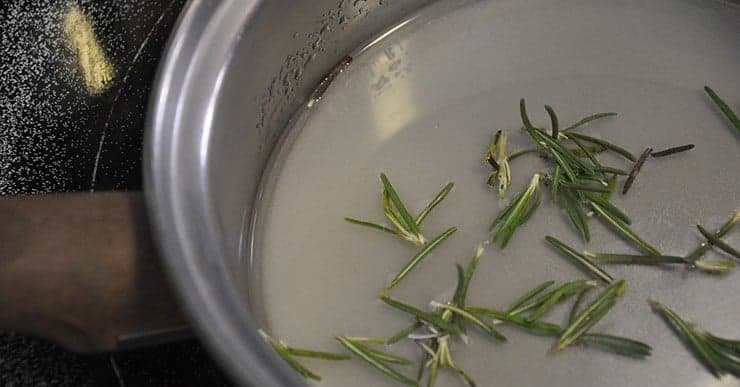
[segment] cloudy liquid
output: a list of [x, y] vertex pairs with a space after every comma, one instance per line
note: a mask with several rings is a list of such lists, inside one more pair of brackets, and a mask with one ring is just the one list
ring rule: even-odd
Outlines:
[[[740, 203], [740, 147], [739, 140], [701, 91], [704, 84], [712, 85], [728, 101], [740, 102], [740, 9], [724, 2], [679, 0], [633, 1], [535, 1], [439, 2], [421, 11], [377, 42], [358, 51], [351, 65], [334, 81], [318, 103], [301, 113], [280, 144], [266, 173], [251, 232], [254, 267], [252, 298], [262, 311], [266, 331], [294, 346], [342, 352], [333, 335], [388, 337], [409, 324], [409, 317], [378, 302], [377, 293], [417, 250], [407, 241], [344, 222], [346, 216], [383, 223], [379, 174], [385, 171], [412, 212], [420, 210], [448, 180], [457, 183], [448, 198], [424, 221], [423, 232], [430, 239], [452, 225], [460, 230], [435, 250], [392, 293], [393, 297], [420, 306], [450, 298], [456, 282], [455, 263], [467, 264], [478, 242], [488, 239], [487, 225], [504, 204], [485, 183], [489, 169], [480, 158], [494, 130], [509, 130], [511, 152], [532, 145], [519, 129], [518, 99], [527, 98], [531, 118], [540, 126], [550, 125], [542, 105], [552, 104], [564, 124], [595, 112], [616, 111], [620, 115], [589, 126], [583, 131], [610, 139], [637, 153], [648, 146], [658, 149], [694, 142], [696, 150], [673, 157], [648, 161], [628, 196], [615, 195], [614, 202], [633, 217], [633, 229], [665, 254], [685, 254], [699, 243], [694, 224], [717, 228]], [[509, 341], [501, 345], [473, 332], [470, 346], [454, 342], [453, 357], [481, 386], [512, 386], [737, 385], [737, 379], [718, 381], [696, 361], [644, 301], [649, 297], [663, 302], [721, 335], [740, 337], [740, 275], [736, 272], [721, 278], [677, 269], [607, 266], [609, 273], [630, 283], [624, 298], [593, 331], [624, 335], [652, 344], [654, 355], [640, 362], [597, 350], [575, 347], [555, 356], [546, 354], [554, 340], [501, 326]], [[501, 309], [525, 291], [546, 280], [568, 281], [585, 276], [544, 244], [547, 233], [579, 247], [583, 246], [560, 210], [547, 200], [504, 250], [488, 246], [469, 291], [468, 304]], [[356, 359], [347, 362], [305, 361], [305, 365], [323, 376], [325, 386], [393, 386], [385, 376]], [[590, 251], [633, 252], [627, 244], [593, 218]], [[507, 196], [512, 198], [544, 164], [536, 156], [512, 162], [513, 184]], [[388, 350], [416, 359], [418, 348], [399, 343]], [[545, 320], [563, 324], [568, 309], [560, 308]], [[443, 372], [437, 385], [458, 385], [457, 377]], [[630, 169], [622, 159], [603, 158], [619, 168]], [[415, 375], [415, 367], [399, 368], [408, 375]], [[727, 238], [732, 245], [740, 241], [736, 234]]]

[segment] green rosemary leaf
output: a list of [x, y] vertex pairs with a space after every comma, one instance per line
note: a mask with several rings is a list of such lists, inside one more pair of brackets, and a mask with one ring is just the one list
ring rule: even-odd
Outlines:
[[594, 168], [597, 172], [608, 173], [616, 175], [621, 175], [625, 176], [629, 175], [629, 172], [621, 169], [605, 166], [595, 166]]
[[434, 248], [451, 235], [457, 231], [457, 227], [451, 227], [431, 241], [423, 246], [421, 250], [407, 263], [391, 281], [385, 290], [388, 291], [394, 287], [409, 274], [411, 270], [417, 266]]
[[[462, 273], [459, 271], [463, 268], [459, 265], [457, 265], [458, 269], [458, 273], [459, 293], [456, 289], [455, 297], [453, 297], [453, 301], [454, 305], [461, 308], [465, 307], [468, 290], [470, 283], [479, 263], [481, 257], [484, 251], [483, 245], [479, 244], [466, 270]], [[463, 277], [460, 277], [461, 273]]]
[[579, 314], [579, 310], [581, 305], [592, 288], [593, 287], [586, 287], [580, 291], [571, 309], [569, 316], [569, 324], [572, 324]]
[[655, 301], [649, 300], [649, 303], [654, 311], [660, 314], [681, 337], [690, 343], [695, 353], [700, 357], [716, 376], [721, 376], [726, 373], [717, 361], [714, 350], [708, 344], [695, 330], [692, 325], [686, 322], [673, 311], [666, 306]]
[[536, 321], [548, 312], [558, 303], [568, 298], [573, 294], [583, 289], [587, 289], [590, 287], [588, 282], [584, 281], [573, 281], [565, 284], [560, 287], [539, 306], [532, 314], [527, 317], [527, 322], [532, 322]]
[[378, 360], [387, 363], [403, 365], [407, 366], [415, 364], [412, 360], [405, 358], [401, 356], [395, 355], [382, 351], [376, 349], [365, 345], [352, 339], [345, 336], [345, 338], [353, 342], [356, 346], [361, 347], [364, 351]]
[[561, 169], [560, 165], [556, 165], [555, 168], [553, 175], [552, 181], [551, 194], [551, 202], [555, 202], [557, 199], [559, 191], [559, 185], [562, 180], [561, 175]]
[[532, 125], [527, 113], [525, 99], [521, 97], [520, 102], [520, 113], [522, 122], [526, 130], [534, 130], [534, 128]]
[[637, 160], [633, 154], [625, 149], [607, 141], [589, 136], [576, 132], [570, 132], [567, 134], [569, 138], [574, 138], [594, 144], [601, 146], [611, 151], [621, 155], [629, 160], [633, 162]]
[[520, 151], [516, 152], [512, 154], [508, 157], [508, 161], [510, 162], [524, 155], [532, 153], [545, 154], [540, 148], [527, 148]]
[[560, 338], [553, 348], [554, 352], [560, 351], [576, 341], [582, 336], [606, 314], [616, 302], [617, 299], [623, 294], [626, 289], [627, 285], [624, 280], [619, 280], [614, 282], [608, 287], [571, 322], [561, 335]]
[[557, 335], [562, 331], [559, 325], [541, 321], [529, 321], [523, 317], [514, 314], [498, 311], [492, 309], [475, 307], [469, 307], [465, 309], [474, 314], [487, 317], [522, 328], [526, 329], [535, 333], [547, 335]]
[[428, 352], [424, 351], [422, 351], [421, 359], [419, 360], [419, 364], [417, 370], [417, 376], [416, 381], [420, 382], [423, 376], [425, 368], [426, 368], [426, 363], [430, 360], [431, 356]]
[[460, 375], [469, 387], [476, 387], [477, 385], [471, 377], [463, 370], [457, 366], [455, 365], [450, 365], [450, 369], [451, 368]]
[[416, 216], [415, 223], [420, 226], [421, 224], [430, 211], [436, 207], [439, 203], [445, 199], [454, 186], [454, 182], [448, 182], [429, 204]]
[[617, 219], [626, 224], [629, 225], [631, 224], [631, 219], [621, 210], [615, 206], [605, 198], [601, 195], [586, 193], [585, 196], [589, 204], [594, 203], [598, 205], [612, 217]]
[[[496, 161], [496, 153], [497, 147], [499, 143], [500, 137], [503, 132], [499, 129], [493, 136], [487, 147], [483, 160], [486, 162], [491, 163], [491, 159], [492, 160]], [[499, 168], [496, 166], [492, 165], [495, 170]]]
[[573, 262], [587, 271], [594, 277], [603, 281], [607, 284], [613, 283], [614, 278], [584, 255], [579, 253], [555, 238], [547, 235], [545, 239], [565, 256], [571, 258]]
[[[601, 153], [607, 150], [607, 148], [600, 146], [596, 145], [594, 146], [585, 146], [590, 153], [594, 155], [597, 154]], [[568, 150], [578, 157], [587, 157], [586, 153], [581, 149], [577, 147], [576, 148], [572, 148]]]
[[525, 189], [512, 199], [510, 203], [502, 210], [498, 214], [494, 219], [489, 227], [489, 231], [491, 231], [503, 220], [510, 215], [512, 211], [519, 201], [522, 200], [527, 193], [527, 190]]
[[608, 193], [609, 189], [601, 185], [598, 186], [574, 183], [566, 181], [561, 181], [561, 185], [577, 190], [581, 191], [585, 191], [601, 193]]
[[440, 363], [440, 358], [439, 354], [435, 354], [432, 358], [429, 375], [427, 382], [427, 387], [432, 387], [435, 385]]
[[655, 248], [636, 235], [628, 226], [619, 219], [615, 217], [603, 207], [592, 200], [590, 204], [591, 206], [600, 216], [604, 220], [623, 236], [633, 242], [649, 254], [654, 255], [661, 255], [661, 253]]
[[570, 189], [564, 189], [561, 201], [566, 212], [575, 228], [583, 237], [586, 242], [590, 241], [590, 229], [587, 221], [585, 212], [575, 196]]
[[302, 357], [315, 358], [327, 360], [346, 360], [351, 358], [350, 356], [342, 354], [331, 353], [329, 352], [317, 351], [305, 349], [289, 347], [286, 347], [288, 353], [294, 356]]
[[634, 164], [625, 182], [623, 187], [622, 194], [626, 194], [632, 186], [637, 175], [641, 169], [644, 163], [652, 152], [652, 148], [648, 147], [643, 152], [638, 159]]
[[708, 332], [704, 332], [704, 335], [710, 343], [716, 347], [722, 348], [722, 352], [727, 352], [733, 355], [733, 356], [740, 357], [740, 340], [735, 340], [723, 338], [714, 335]]
[[533, 298], [555, 283], [555, 281], [550, 280], [542, 283], [537, 286], [526, 293], [511, 304], [507, 309], [507, 314], [517, 309]]
[[584, 145], [581, 141], [575, 138], [573, 138], [567, 137], [572, 141], [573, 141], [585, 156], [592, 162], [594, 169], [598, 168], [602, 166], [588, 148], [588, 147]]
[[612, 335], [597, 333], [588, 333], [581, 336], [577, 343], [586, 346], [596, 346], [621, 355], [637, 358], [643, 358], [651, 355], [652, 348], [649, 345], [636, 340]]
[[456, 269], [457, 273], [457, 282], [455, 292], [452, 298], [452, 303], [456, 305], [460, 305], [465, 279], [465, 269], [459, 264], [455, 264]]
[[519, 315], [525, 312], [539, 307], [557, 292], [563, 288], [567, 288], [560, 300], [564, 301], [571, 297], [583, 288], [581, 286], [572, 286], [572, 284], [579, 284], [585, 286], [593, 287], [599, 284], [593, 280], [576, 280], [567, 282], [552, 290], [542, 295], [534, 300], [523, 304], [517, 308], [508, 312], [513, 315]]
[[384, 232], [398, 236], [400, 234], [396, 231], [381, 225], [374, 223], [347, 217], [343, 218], [348, 222], [359, 225], [367, 227], [376, 229]]
[[459, 316], [460, 316], [478, 326], [486, 332], [489, 336], [498, 341], [503, 342], [507, 340], [506, 337], [501, 334], [492, 326], [464, 309], [451, 305], [435, 302], [430, 303], [433, 307], [448, 310]]
[[313, 372], [304, 366], [294, 358], [294, 356], [290, 354], [286, 345], [272, 338], [265, 332], [261, 330], [258, 331], [263, 338], [277, 353], [286, 363], [304, 378], [311, 379], [318, 381], [322, 380], [321, 376]]
[[454, 334], [458, 335], [463, 333], [458, 326], [442, 319], [439, 315], [430, 312], [424, 311], [386, 296], [382, 296], [380, 299], [385, 303], [392, 307], [426, 321], [433, 325], [439, 329]]
[[670, 264], [683, 264], [687, 263], [684, 257], [660, 255], [639, 255], [623, 254], [601, 253], [593, 253], [584, 251], [583, 254], [590, 259], [613, 264], [636, 264], [647, 265]]
[[[722, 225], [720, 229], [713, 236], [718, 239], [723, 237], [733, 229], [736, 224], [740, 222], [740, 211], [736, 211], [730, 219]], [[710, 250], [712, 245], [707, 242], [703, 242], [699, 247], [689, 254], [687, 255], [686, 259], [691, 262], [696, 261], [709, 250]]]
[[545, 105], [545, 109], [547, 112], [550, 118], [551, 122], [552, 138], [556, 140], [558, 140], [559, 136], [559, 125], [557, 116], [555, 112], [551, 106], [547, 105]]
[[[615, 173], [612, 177], [607, 180], [607, 187], [609, 192], [601, 195], [600, 198], [607, 202], [610, 200], [611, 196], [615, 190], [617, 181], [617, 176]], [[619, 217], [627, 224], [630, 224], [631, 222], [628, 217], [622, 213], [624, 216], [624, 218]], [[615, 209], [617, 207], [611, 206]]]
[[734, 257], [740, 260], [740, 253], [735, 249], [713, 235], [700, 225], [696, 225], [702, 235], [709, 241], [709, 243], [715, 246], [721, 250]]
[[544, 143], [551, 154], [560, 165], [561, 162], [570, 168], [585, 171], [589, 174], [594, 174], [593, 169], [588, 166], [577, 156], [557, 141], [553, 139], [546, 133], [539, 129], [535, 129], [528, 132], [533, 139], [538, 143]]
[[[492, 242], [497, 242], [501, 237], [501, 249], [505, 248], [508, 242], [518, 228], [528, 220], [539, 205], [539, 186], [540, 174], [536, 173], [532, 178], [527, 188], [512, 201], [502, 212], [494, 221], [492, 229], [498, 225], [498, 229], [494, 234], [492, 238]], [[500, 221], [504, 222], [499, 225]]]
[[420, 322], [416, 322], [401, 330], [389, 338], [385, 340], [385, 344], [389, 345], [394, 344], [406, 338], [410, 334], [423, 326]]
[[708, 86], [705, 86], [704, 89], [709, 96], [715, 104], [721, 111], [732, 125], [734, 126], [736, 130], [740, 131], [740, 120], [734, 111]]
[[360, 358], [379, 371], [399, 382], [406, 385], [418, 386], [418, 382], [402, 374], [386, 364], [381, 360], [377, 358], [366, 350], [366, 347], [358, 343], [354, 342], [343, 336], [335, 336], [335, 339], [338, 341], [355, 355]]
[[410, 214], [401, 200], [393, 186], [385, 174], [381, 173], [380, 177], [384, 188], [384, 192], [386, 192], [390, 200], [395, 208], [399, 213], [409, 231], [410, 231], [416, 234], [420, 234], [420, 229], [418, 225], [414, 219]]
[[607, 112], [609, 113], [599, 113], [592, 115], [588, 116], [573, 124], [562, 130], [563, 132], [567, 132], [587, 124], [595, 120], [596, 120], [608, 117], [616, 116], [618, 113]]

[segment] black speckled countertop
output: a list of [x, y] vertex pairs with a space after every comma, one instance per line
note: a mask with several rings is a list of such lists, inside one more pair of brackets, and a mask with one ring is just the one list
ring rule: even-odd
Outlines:
[[[0, 0], [0, 116], [0, 195], [141, 188], [141, 151], [145, 112], [152, 81], [167, 38], [185, 1], [181, 0]], [[222, 386], [230, 383], [196, 341], [168, 344], [146, 349], [112, 354], [78, 355], [70, 353], [51, 343], [11, 332], [0, 332], [0, 386]], [[79, 60], [79, 47], [70, 41], [68, 19], [71, 11], [85, 16], [109, 69], [110, 79], [105, 79], [92, 89]]]

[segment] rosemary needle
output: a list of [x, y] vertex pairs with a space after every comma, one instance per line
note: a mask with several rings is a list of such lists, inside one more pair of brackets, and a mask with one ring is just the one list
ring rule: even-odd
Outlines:
[[736, 130], [740, 131], [740, 120], [732, 109], [708, 86], [705, 86], [704, 89], [709, 96], [715, 104], [722, 112], [728, 120], [734, 126]]
[[385, 289], [386, 292], [394, 287], [409, 274], [411, 270], [419, 264], [428, 254], [431, 251], [443, 241], [458, 230], [456, 227], [451, 227], [431, 241], [423, 246], [421, 250], [413, 257], [409, 261], [394, 277]]
[[648, 147], [643, 152], [639, 158], [635, 163], [629, 174], [627, 179], [624, 184], [622, 194], [626, 194], [629, 190], [633, 184], [637, 174], [638, 174], [642, 167], [645, 162], [652, 152], [652, 148]]
[[429, 204], [419, 213], [415, 219], [415, 224], [420, 225], [431, 210], [435, 208], [441, 201], [445, 199], [454, 186], [454, 182], [448, 182]]
[[447, 321], [441, 318], [439, 315], [419, 309], [386, 296], [382, 296], [380, 299], [385, 303], [392, 307], [414, 316], [431, 324], [440, 330], [455, 334], [462, 334], [462, 332], [458, 326]]
[[505, 336], [498, 332], [495, 328], [464, 309], [451, 305], [444, 304], [437, 302], [431, 302], [432, 307], [451, 311], [451, 312], [462, 317], [483, 329], [489, 336], [498, 341], [502, 342], [507, 340]]
[[602, 206], [593, 201], [591, 201], [590, 205], [599, 216], [626, 238], [632, 241], [650, 255], [661, 255], [659, 251], [634, 233], [628, 226]]
[[557, 352], [565, 348], [575, 342], [603, 317], [614, 305], [617, 299], [623, 294], [626, 289], [627, 285], [624, 280], [619, 280], [614, 282], [608, 287], [572, 321], [561, 335], [559, 340], [553, 347], [553, 351]]
[[476, 307], [468, 307], [466, 310], [476, 315], [489, 317], [497, 321], [508, 323], [533, 332], [541, 334], [550, 335], [558, 334], [562, 331], [558, 325], [541, 321], [529, 321], [525, 318], [514, 314], [498, 311], [492, 309]]
[[[723, 237], [732, 230], [737, 223], [740, 223], [740, 211], [735, 211], [730, 219], [722, 225], [718, 231], [713, 236], [718, 239]], [[712, 245], [707, 242], [703, 242], [700, 246], [686, 256], [686, 261], [693, 262], [697, 260], [708, 251], [710, 250]]]
[[594, 277], [603, 281], [607, 284], [613, 283], [614, 278], [587, 257], [571, 248], [555, 238], [547, 235], [545, 238], [549, 243], [560, 251], [564, 255], [572, 259], [574, 263], [581, 267], [591, 274]]
[[500, 238], [501, 242], [501, 249], [505, 248], [511, 238], [518, 228], [528, 220], [540, 204], [540, 196], [539, 185], [541, 174], [535, 173], [532, 178], [529, 185], [520, 193], [501, 211], [491, 224], [490, 229], [493, 230], [498, 227], [492, 238], [492, 242], [497, 242]]
[[335, 336], [336, 340], [354, 354], [376, 369], [397, 381], [405, 385], [418, 386], [418, 382], [402, 374], [386, 364], [386, 362], [380, 359], [371, 352], [367, 350], [369, 348], [344, 336]]
[[721, 250], [729, 254], [738, 259], [740, 259], [740, 252], [727, 244], [718, 238], [717, 238], [704, 228], [698, 224], [697, 227], [702, 235], [707, 239], [709, 243], [715, 246]]
[[592, 115], [588, 116], [569, 126], [562, 131], [567, 132], [587, 124], [593, 121], [604, 118], [615, 116], [617, 115], [617, 113], [610, 112], [606, 113], [599, 113]]
[[550, 280], [542, 283], [530, 290], [511, 304], [507, 309], [507, 313], [510, 313], [523, 305], [555, 283], [555, 281]]
[[560, 139], [559, 138], [559, 125], [558, 118], [555, 112], [551, 106], [547, 105], [545, 105], [545, 109], [549, 116], [551, 121], [552, 138], [556, 140]]
[[593, 253], [584, 251], [583, 254], [590, 259], [613, 264], [636, 264], [647, 265], [670, 264], [686, 264], [687, 262], [684, 257], [659, 255], [637, 255], [623, 254], [601, 253]]
[[278, 354], [284, 361], [303, 377], [319, 381], [323, 378], [311, 371], [295, 359], [296, 356], [305, 357], [316, 358], [328, 360], [345, 360], [349, 358], [347, 355], [289, 347], [282, 342], [274, 339], [267, 334], [267, 333], [260, 329], [258, 332], [262, 337]]
[[681, 146], [673, 147], [660, 151], [656, 152], [652, 152], [651, 155], [652, 157], [657, 158], [675, 154], [678, 153], [687, 151], [692, 149], [695, 147], [694, 144], [689, 144]]

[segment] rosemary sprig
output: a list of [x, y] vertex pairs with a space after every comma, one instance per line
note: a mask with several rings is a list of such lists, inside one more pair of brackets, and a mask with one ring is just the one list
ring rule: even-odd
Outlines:
[[[734, 228], [736, 224], [740, 223], [740, 210], [734, 212], [732, 217], [722, 225], [718, 231], [713, 236], [718, 239], [723, 237], [727, 234]], [[693, 262], [697, 260], [707, 252], [711, 249], [712, 245], [707, 242], [702, 242], [700, 246], [686, 256], [686, 261]]]
[[384, 290], [386, 292], [394, 287], [408, 275], [412, 269], [416, 267], [432, 250], [451, 235], [457, 231], [457, 227], [451, 227], [428, 243], [423, 246], [421, 250], [414, 255], [408, 262], [394, 277]]
[[740, 131], [740, 120], [737, 115], [713, 90], [708, 85], [703, 88], [715, 104], [725, 116], [728, 120], [735, 128], [736, 130]]
[[595, 278], [604, 281], [607, 285], [614, 281], [613, 277], [584, 255], [579, 253], [555, 238], [551, 236], [546, 236], [545, 239], [553, 246], [565, 256], [572, 259], [572, 261], [592, 275]]
[[740, 252], [727, 244], [718, 238], [717, 238], [704, 228], [698, 224], [697, 227], [700, 232], [707, 240], [711, 244], [730, 255], [740, 260]]
[[422, 211], [414, 218], [409, 212], [386, 175], [383, 172], [380, 176], [383, 187], [382, 193], [384, 214], [395, 229], [390, 228], [373, 222], [347, 217], [343, 219], [353, 224], [371, 228], [387, 233], [398, 236], [418, 246], [422, 246], [426, 244], [427, 240], [421, 232], [421, 224], [430, 212], [445, 199], [454, 186], [452, 182], [447, 183], [442, 189]]
[[491, 231], [496, 230], [492, 238], [492, 242], [494, 243], [501, 239], [500, 245], [501, 249], [505, 248], [511, 238], [518, 228], [528, 220], [540, 204], [540, 197], [539, 184], [541, 175], [535, 172], [528, 186], [520, 193], [499, 213], [490, 226]]
[[624, 280], [620, 280], [614, 282], [608, 287], [571, 322], [561, 335], [560, 338], [553, 348], [553, 352], [557, 352], [565, 348], [576, 341], [582, 336], [605, 315], [614, 305], [619, 297], [623, 294], [626, 289], [627, 285]]
[[418, 382], [402, 374], [398, 371], [388, 365], [388, 356], [396, 357], [393, 355], [379, 356], [380, 351], [376, 350], [372, 350], [368, 347], [345, 336], [337, 335], [335, 339], [352, 353], [382, 373], [405, 385], [418, 386]]
[[673, 327], [677, 334], [689, 344], [695, 353], [718, 378], [728, 373], [740, 378], [740, 341], [721, 338], [707, 332], [695, 325], [687, 322], [666, 306], [658, 302], [649, 300], [649, 302], [653, 310], [658, 313]]
[[634, 164], [625, 182], [623, 187], [622, 194], [626, 194], [629, 190], [633, 184], [636, 177], [645, 162], [652, 152], [652, 148], [648, 147], [643, 152], [636, 162]]
[[283, 360], [304, 378], [312, 379], [318, 381], [322, 380], [321, 376], [313, 372], [301, 364], [295, 357], [305, 357], [322, 359], [327, 360], [348, 360], [350, 357], [346, 355], [298, 348], [290, 347], [280, 341], [276, 340], [271, 337], [264, 331], [260, 329], [258, 332], [262, 337], [278, 354]]
[[696, 146], [693, 144], [687, 144], [680, 146], [673, 147], [660, 151], [651, 153], [651, 157], [657, 158], [675, 154], [687, 151], [692, 149]]

